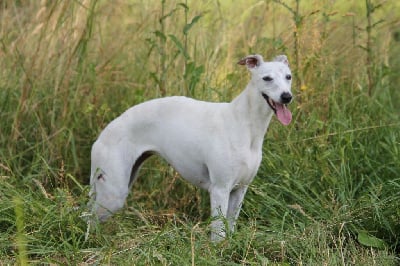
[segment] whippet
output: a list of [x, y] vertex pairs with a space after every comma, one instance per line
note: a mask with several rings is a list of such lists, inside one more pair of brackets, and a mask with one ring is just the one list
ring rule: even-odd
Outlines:
[[[292, 116], [286, 105], [292, 101], [291, 84], [292, 78], [287, 58], [283, 55], [277, 56], [272, 62], [264, 62], [262, 55], [249, 55], [238, 62], [239, 66], [244, 64], [251, 73], [251, 79], [246, 88], [231, 103], [215, 103], [200, 101], [185, 97], [168, 97], [151, 100], [132, 107], [108, 124], [93, 145], [91, 155], [91, 194], [94, 212], [100, 220], [104, 220], [113, 213], [123, 207], [125, 200], [143, 162], [153, 154], [161, 155], [181, 176], [194, 185], [208, 191], [210, 195], [212, 221], [211, 226], [211, 239], [215, 242], [224, 238], [227, 230], [233, 231], [240, 211], [244, 196], [258, 169], [262, 158], [263, 140], [273, 113], [282, 124], [287, 125], [291, 122]], [[225, 229], [225, 220], [229, 228]]]

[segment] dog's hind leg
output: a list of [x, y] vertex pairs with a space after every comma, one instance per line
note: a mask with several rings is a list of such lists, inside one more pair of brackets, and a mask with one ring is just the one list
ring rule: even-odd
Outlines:
[[122, 208], [129, 191], [129, 185], [132, 168], [135, 161], [134, 154], [131, 153], [129, 147], [114, 147], [111, 149], [104, 145], [101, 143], [95, 143], [92, 150], [92, 163], [91, 190], [90, 194], [92, 198], [92, 205], [93, 211], [100, 220], [104, 220], [110, 216], [113, 213]]
[[[92, 202], [93, 211], [97, 216], [99, 220], [103, 221], [107, 219], [110, 215], [118, 210], [123, 207], [124, 203], [129, 191], [128, 183], [122, 184], [115, 180], [115, 175], [112, 176], [108, 175], [109, 171], [99, 169], [93, 178], [91, 194], [93, 203]], [[116, 171], [112, 171], [114, 175]]]

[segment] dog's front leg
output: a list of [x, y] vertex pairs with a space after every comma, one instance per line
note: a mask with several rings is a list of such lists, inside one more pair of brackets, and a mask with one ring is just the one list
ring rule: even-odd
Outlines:
[[226, 233], [225, 226], [225, 222], [227, 215], [228, 206], [230, 191], [225, 188], [214, 188], [210, 191], [211, 211], [211, 215], [213, 220], [211, 224], [211, 240], [215, 242], [222, 241], [225, 237]]
[[236, 221], [238, 218], [242, 205], [242, 203], [248, 187], [247, 185], [241, 185], [230, 193], [227, 215], [229, 224], [229, 228], [232, 233], [235, 229]]

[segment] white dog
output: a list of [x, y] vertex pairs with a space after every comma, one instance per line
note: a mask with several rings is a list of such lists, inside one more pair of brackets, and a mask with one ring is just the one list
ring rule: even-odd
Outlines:
[[223, 220], [227, 219], [229, 230], [234, 231], [235, 222], [238, 217], [246, 190], [256, 174], [262, 158], [263, 138], [274, 113], [284, 126], [290, 123], [292, 116], [286, 105], [292, 101], [291, 86], [291, 73], [286, 55], [277, 56], [272, 62], [264, 62], [261, 55], [250, 55], [239, 61], [239, 65], [246, 65], [252, 76], [245, 90], [230, 103], [215, 103], [199, 101], [184, 97], [169, 97], [152, 100], [130, 108], [108, 125], [102, 132], [92, 148], [91, 159], [91, 193], [94, 212], [100, 220], [104, 220], [114, 212], [123, 207], [125, 200], [143, 162], [151, 155], [158, 154], [177, 170], [181, 176], [197, 187], [205, 189], [210, 193], [212, 222], [211, 227], [211, 240], [216, 241], [223, 239], [226, 233]]

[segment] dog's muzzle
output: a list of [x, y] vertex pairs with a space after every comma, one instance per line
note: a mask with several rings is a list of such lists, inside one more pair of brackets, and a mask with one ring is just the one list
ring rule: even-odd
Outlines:
[[[293, 98], [291, 94], [287, 92], [285, 92], [281, 94], [281, 101], [277, 104], [282, 104], [286, 106], [288, 104], [292, 101], [292, 97]], [[277, 109], [276, 108], [276, 104], [269, 96], [264, 93], [262, 93], [263, 98], [264, 98], [270, 107], [274, 112], [276, 114]]]
[[275, 102], [272, 101], [269, 96], [263, 93], [262, 94], [262, 95], [270, 107], [274, 112], [276, 114]]
[[292, 115], [289, 109], [287, 109], [286, 105], [290, 103], [292, 99], [292, 95], [290, 93], [286, 92], [281, 94], [280, 101], [279, 103], [272, 100], [269, 96], [264, 93], [262, 93], [263, 98], [265, 99], [269, 106], [274, 112], [278, 119], [282, 124], [287, 125], [291, 122], [292, 116]]

